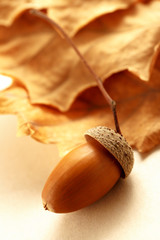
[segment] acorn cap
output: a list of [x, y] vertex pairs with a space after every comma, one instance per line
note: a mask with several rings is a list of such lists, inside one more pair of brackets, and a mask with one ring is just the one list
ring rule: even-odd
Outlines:
[[86, 140], [88, 135], [97, 141], [109, 151], [117, 160], [121, 166], [124, 172], [123, 178], [127, 177], [130, 173], [133, 167], [134, 161], [133, 152], [131, 148], [124, 137], [120, 134], [109, 128], [104, 126], [97, 126], [97, 127], [87, 130], [87, 132], [85, 134]]

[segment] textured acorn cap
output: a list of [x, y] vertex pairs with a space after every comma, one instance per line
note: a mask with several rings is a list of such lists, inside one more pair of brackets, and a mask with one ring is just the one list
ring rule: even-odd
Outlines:
[[130, 173], [133, 167], [134, 160], [133, 153], [132, 149], [131, 148], [123, 136], [111, 129], [107, 127], [103, 126], [97, 126], [97, 127], [90, 129], [85, 133], [85, 137], [89, 136], [93, 138], [97, 141], [109, 151], [118, 161], [122, 168], [124, 172], [124, 175], [121, 177], [127, 177]]

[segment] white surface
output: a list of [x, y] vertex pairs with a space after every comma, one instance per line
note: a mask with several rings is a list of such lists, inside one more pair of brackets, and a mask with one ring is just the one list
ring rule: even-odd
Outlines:
[[8, 87], [12, 84], [12, 78], [11, 78], [7, 76], [1, 75], [0, 73], [0, 91]]
[[46, 145], [39, 143], [28, 137], [16, 138], [16, 125], [17, 121], [15, 116], [6, 116], [0, 116], [0, 213], [0, 239], [7, 240], [108, 240], [122, 240], [143, 240], [160, 239], [160, 189], [159, 185], [160, 181], [160, 149], [158, 149], [151, 154], [140, 159], [139, 153], [135, 153], [135, 163], [134, 168], [130, 176], [125, 180], [120, 180], [119, 182], [109, 194], [94, 204], [86, 208], [73, 213], [65, 214], [55, 214], [44, 210], [41, 201], [41, 190], [48, 175], [58, 160], [57, 148], [53, 145]]

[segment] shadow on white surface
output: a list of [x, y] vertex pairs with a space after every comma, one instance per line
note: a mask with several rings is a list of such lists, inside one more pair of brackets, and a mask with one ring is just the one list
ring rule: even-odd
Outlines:
[[128, 177], [128, 180], [120, 180], [110, 192], [100, 200], [90, 206], [76, 212], [65, 214], [59, 215], [59, 220], [53, 233], [53, 236], [50, 235], [49, 239], [58, 240], [87, 240], [91, 239], [93, 240], [112, 239], [108, 237], [111, 237], [114, 233], [118, 240], [119, 234], [119, 228], [121, 228], [121, 223], [132, 207], [132, 203], [134, 198], [133, 194], [132, 183], [132, 179]]

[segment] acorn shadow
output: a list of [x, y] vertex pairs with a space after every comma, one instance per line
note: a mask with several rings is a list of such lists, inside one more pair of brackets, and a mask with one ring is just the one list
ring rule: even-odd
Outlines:
[[106, 239], [110, 237], [113, 232], [117, 231], [119, 227], [119, 223], [123, 221], [130, 212], [132, 204], [134, 198], [134, 194], [132, 186], [132, 178], [130, 177], [126, 180], [120, 180], [109, 193], [102, 198], [98, 201], [90, 206], [80, 210], [72, 213], [64, 214], [59, 215], [59, 221], [54, 230], [54, 234], [53, 239], [56, 240], [67, 240], [65, 239], [74, 240], [82, 240], [80, 239], [86, 240], [90, 239], [95, 240]]

